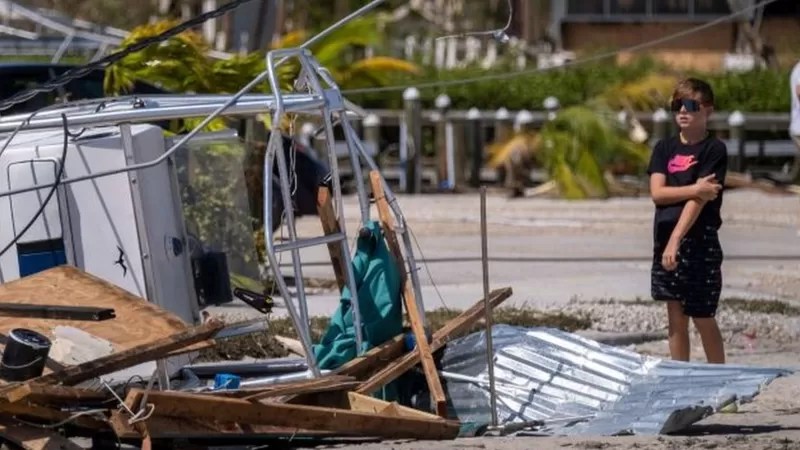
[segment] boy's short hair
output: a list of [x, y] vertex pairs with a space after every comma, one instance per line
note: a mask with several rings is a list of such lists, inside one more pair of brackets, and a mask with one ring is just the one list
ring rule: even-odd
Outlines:
[[713, 106], [714, 102], [714, 95], [711, 86], [705, 81], [695, 78], [685, 78], [678, 82], [672, 95], [672, 100], [699, 95], [701, 102]]

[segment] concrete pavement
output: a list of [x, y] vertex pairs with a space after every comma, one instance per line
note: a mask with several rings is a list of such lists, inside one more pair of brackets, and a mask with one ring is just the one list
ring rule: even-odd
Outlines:
[[[649, 276], [651, 256], [651, 228], [653, 207], [648, 198], [622, 198], [605, 201], [569, 201], [542, 199], [511, 199], [491, 194], [487, 206], [489, 227], [490, 282], [492, 289], [511, 285], [515, 294], [506, 304], [553, 307], [577, 298], [588, 299], [611, 298], [622, 299], [649, 298]], [[766, 297], [800, 301], [800, 200], [797, 196], [776, 196], [753, 191], [731, 191], [726, 193], [723, 209], [724, 224], [720, 236], [725, 254], [723, 296]], [[444, 306], [462, 309], [473, 304], [483, 293], [480, 250], [479, 198], [477, 194], [399, 196], [398, 201], [417, 242], [413, 251], [420, 262], [418, 270], [426, 309]], [[302, 249], [303, 273], [306, 277], [333, 278], [326, 247]], [[330, 315], [339, 302], [336, 293], [321, 293], [308, 296], [310, 315]], [[299, 236], [310, 237], [322, 234], [317, 216], [298, 219]], [[345, 200], [348, 234], [354, 236], [358, 223], [356, 198], [348, 196]], [[249, 315], [248, 308], [240, 303], [211, 308], [219, 312]], [[291, 274], [291, 256], [287, 253], [282, 256], [284, 274]], [[286, 311], [279, 306], [274, 313], [282, 316]]]

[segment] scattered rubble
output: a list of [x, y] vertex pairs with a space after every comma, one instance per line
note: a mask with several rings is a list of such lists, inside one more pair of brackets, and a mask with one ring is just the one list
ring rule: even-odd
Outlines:
[[[795, 342], [800, 336], [800, 307], [776, 300], [722, 299], [717, 318], [724, 338], [729, 342], [735, 342], [742, 345], [753, 345], [758, 341], [769, 341], [776, 344], [785, 344]], [[619, 333], [649, 333], [667, 330], [667, 318], [664, 306], [660, 303], [648, 300], [628, 301], [612, 300], [580, 301], [575, 300], [557, 310], [567, 314], [586, 314], [591, 320], [590, 330]], [[697, 332], [691, 327], [693, 333]]]
[[[370, 396], [420, 363], [420, 351], [408, 351], [404, 333], [318, 378], [308, 379], [307, 371], [293, 374], [294, 379], [248, 378], [225, 374], [222, 365], [211, 385], [198, 378], [186, 381], [183, 368], [195, 352], [215, 346], [213, 338], [227, 326], [213, 317], [200, 326], [189, 327], [167, 311], [70, 266], [60, 266], [0, 286], [0, 303], [42, 305], [51, 302], [90, 307], [100, 303], [114, 309], [115, 317], [104, 320], [71, 320], [64, 318], [22, 317], [0, 318], [0, 332], [4, 333], [6, 350], [13, 332], [23, 327], [51, 342], [67, 336], [71, 343], [97, 341], [69, 358], [70, 345], [61, 344], [60, 363], [47, 354], [40, 374], [24, 380], [0, 382], [0, 437], [28, 449], [50, 444], [72, 449], [82, 448], [67, 437], [87, 436], [151, 448], [155, 441], [197, 439], [218, 442], [243, 439], [261, 442], [300, 437], [324, 440], [332, 438], [453, 439], [459, 434], [459, 422]], [[433, 334], [430, 344], [431, 352], [441, 349], [447, 342], [468, 332], [484, 314], [484, 300], [449, 320]], [[489, 304], [494, 308], [512, 295], [510, 287], [491, 292]], [[94, 347], [99, 353], [94, 359], [85, 354]], [[235, 386], [227, 386], [235, 378]]]

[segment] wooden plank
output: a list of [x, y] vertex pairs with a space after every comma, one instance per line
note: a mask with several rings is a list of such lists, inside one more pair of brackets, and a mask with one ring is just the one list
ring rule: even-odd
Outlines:
[[369, 174], [374, 200], [378, 211], [379, 217], [389, 249], [394, 258], [404, 282], [406, 278], [405, 266], [400, 245], [396, 235], [395, 228], [392, 218], [390, 207], [386, 199], [381, 177], [379, 172], [372, 170]]
[[[431, 348], [434, 352], [440, 349], [449, 341], [465, 332], [484, 315], [484, 300], [481, 299], [469, 309], [447, 323], [441, 329], [434, 333]], [[364, 394], [371, 394], [397, 378], [420, 362], [418, 352], [411, 352], [390, 364], [362, 384], [355, 392]], [[512, 295], [512, 289], [509, 287], [491, 291], [489, 300], [491, 308], [495, 308]]]
[[368, 412], [393, 417], [413, 417], [430, 420], [443, 420], [438, 416], [434, 415], [415, 409], [400, 405], [395, 402], [388, 402], [375, 398], [353, 392], [348, 392], [348, 401], [351, 410], [356, 411]]
[[[403, 355], [405, 350], [404, 335], [400, 334], [389, 340], [377, 346], [372, 348], [365, 353], [349, 361], [334, 371], [333, 374], [351, 376], [358, 380], [365, 380], [373, 374], [384, 367], [390, 362], [398, 358]], [[307, 393], [286, 399], [287, 403], [297, 404], [318, 405], [329, 404], [326, 393]]]
[[[443, 420], [429, 420], [407, 417], [388, 417], [349, 410], [300, 405], [292, 405], [277, 403], [255, 403], [244, 400], [174, 392], [164, 392], [150, 391], [147, 402], [154, 404], [154, 416], [163, 416], [233, 422], [240, 424], [268, 425], [334, 432], [338, 434], [389, 438], [396, 439], [453, 439], [459, 434], [459, 422]], [[140, 389], [132, 389], [126, 399], [126, 404], [137, 404], [144, 392]]]
[[[369, 377], [374, 373], [384, 367], [390, 362], [403, 355], [405, 347], [404, 339], [404, 335], [400, 334], [389, 340], [377, 346], [372, 348], [363, 354], [349, 361], [332, 372], [333, 374], [351, 376], [358, 380], [364, 380]], [[321, 400], [319, 393], [308, 393], [287, 398], [286, 403], [299, 404], [320, 404]]]
[[69, 421], [70, 425], [91, 430], [102, 430], [107, 429], [107, 424], [103, 421], [98, 420], [88, 416], [83, 416], [73, 417], [72, 413], [63, 412], [59, 410], [34, 405], [19, 403], [4, 403], [0, 405], [0, 415], [5, 416], [13, 416], [23, 418], [27, 418], [56, 423]]
[[[279, 427], [267, 425], [241, 425], [230, 422], [220, 422], [216, 421], [154, 416], [146, 420], [148, 433], [152, 439], [210, 439], [222, 439], [229, 438], [239, 440], [245, 437], [249, 440], [256, 440], [260, 438], [293, 436], [298, 437], [332, 437], [333, 433], [322, 431], [299, 429], [295, 427]], [[119, 439], [142, 439], [142, 433], [128, 423], [129, 417], [126, 413], [119, 411], [112, 411], [108, 422]]]
[[0, 436], [5, 440], [9, 441], [26, 450], [84, 450], [84, 448], [78, 445], [54, 431], [22, 425], [5, 420], [0, 420]]
[[[217, 427], [213, 427], [208, 424], [185, 420], [177, 418], [157, 417], [152, 417], [147, 420], [151, 436], [158, 438], [183, 437], [194, 437], [191, 435], [204, 434], [216, 434], [220, 432], [219, 429], [226, 426], [220, 423]], [[110, 412], [109, 423], [112, 429], [119, 439], [138, 439], [142, 438], [142, 433], [135, 427], [129, 423], [130, 416], [127, 413], [118, 410]], [[161, 436], [156, 430], [165, 428], [169, 429], [172, 433]]]
[[425, 332], [421, 316], [417, 308], [416, 302], [414, 298], [413, 287], [410, 280], [406, 280], [404, 289], [405, 293], [404, 297], [409, 318], [416, 340], [416, 351], [411, 353], [417, 353], [421, 361], [424, 373], [436, 413], [441, 417], [447, 417], [447, 407], [446, 398], [444, 392], [432, 354], [432, 351]]
[[297, 355], [302, 357], [306, 357], [304, 348], [302, 347], [302, 343], [298, 340], [290, 338], [284, 336], [276, 335], [274, 338], [281, 346], [289, 352]]
[[334, 371], [336, 374], [352, 376], [358, 379], [362, 379], [377, 370], [383, 367], [389, 362], [394, 360], [402, 355], [405, 349], [404, 335], [400, 334], [389, 340], [369, 350], [363, 354], [349, 361]]
[[363, 395], [352, 392], [348, 392], [348, 396], [347, 400], [349, 405], [350, 410], [363, 412], [367, 413], [378, 414], [386, 408], [390, 403], [376, 398]]
[[[339, 233], [340, 229], [333, 206], [330, 189], [325, 185], [319, 185], [317, 192], [317, 208], [324, 234], [327, 235]], [[346, 281], [345, 263], [342, 255], [341, 242], [333, 242], [327, 244], [336, 280], [340, 291], [344, 288]]]
[[[277, 383], [266, 386], [253, 388], [247, 388], [235, 390], [222, 390], [206, 392], [201, 393], [205, 395], [211, 395], [235, 398], [246, 398], [263, 393], [267, 394], [278, 391], [296, 391], [300, 393], [307, 392], [321, 392], [335, 388], [339, 385], [347, 385], [358, 381], [353, 377], [331, 374], [318, 378]], [[291, 395], [284, 392], [278, 395]]]
[[379, 216], [390, 251], [394, 255], [403, 285], [403, 296], [409, 321], [416, 340], [416, 351], [419, 355], [432, 400], [435, 410], [440, 417], [447, 417], [447, 405], [445, 396], [423, 325], [423, 319], [417, 305], [411, 280], [405, 274], [405, 266], [403, 262], [402, 253], [396, 235], [392, 218], [379, 172], [372, 170], [370, 174], [373, 196], [379, 212]]
[[254, 401], [258, 401], [265, 398], [312, 393], [333, 391], [338, 390], [346, 390], [357, 387], [360, 383], [351, 377], [332, 377], [329, 379], [326, 377], [321, 379], [307, 380], [303, 383], [292, 383], [291, 385], [279, 386], [243, 397], [244, 400]]
[[95, 403], [105, 401], [113, 397], [108, 391], [98, 391], [63, 386], [25, 383], [13, 388], [9, 391], [0, 393], [0, 398], [6, 401], [21, 401], [23, 400], [41, 405], [65, 405], [77, 406], [83, 403]]
[[[154, 342], [103, 357], [56, 372], [36, 378], [27, 382], [38, 384], [76, 384], [100, 376], [160, 358], [168, 353], [211, 338], [224, 327], [224, 322], [212, 319], [202, 325]], [[12, 397], [8, 401], [17, 402], [20, 398]]]
[[[188, 329], [188, 325], [176, 315], [121, 288], [72, 266], [63, 265], [0, 285], [0, 302], [33, 305], [92, 306], [109, 308], [115, 310], [116, 320], [89, 322], [85, 321], [0, 317], [0, 333], [7, 335], [14, 328], [28, 328], [55, 340], [54, 330], [57, 326], [74, 327], [112, 343], [115, 352], [122, 351], [155, 341]], [[177, 354], [204, 348], [212, 345], [213, 341], [204, 341], [172, 353]]]

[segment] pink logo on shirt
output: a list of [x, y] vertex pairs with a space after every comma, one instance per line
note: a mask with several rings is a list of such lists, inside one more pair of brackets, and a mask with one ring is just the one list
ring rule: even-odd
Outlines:
[[685, 171], [697, 163], [694, 155], [681, 155], [677, 154], [668, 163], [667, 169], [670, 174]]

